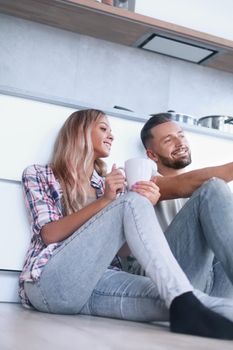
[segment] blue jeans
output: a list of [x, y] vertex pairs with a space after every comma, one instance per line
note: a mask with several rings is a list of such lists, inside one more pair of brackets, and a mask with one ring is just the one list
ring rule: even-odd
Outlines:
[[[102, 285], [107, 286], [106, 293], [112, 296], [109, 305], [108, 315], [114, 317], [115, 310], [123, 305], [124, 295], [129, 295], [135, 306], [130, 312], [135, 319], [150, 318], [147, 313], [151, 314], [151, 304], [147, 308], [148, 298], [152, 298], [155, 314], [156, 300], [160, 296], [168, 308], [173, 299], [177, 296], [193, 289], [187, 278], [170, 251], [168, 244], [154, 214], [154, 208], [147, 198], [130, 191], [113, 202], [88, 221], [62, 244], [55, 252], [43, 269], [40, 280], [34, 283], [26, 282], [25, 289], [30, 301], [36, 309], [47, 312], [73, 314], [80, 313], [84, 306], [92, 296], [96, 287], [98, 292]], [[135, 276], [125, 272], [106, 271], [113, 258], [126, 240], [130, 248], [147, 273], [148, 277]], [[101, 301], [100, 308], [106, 308], [105, 302]], [[142, 307], [138, 306], [138, 301], [142, 301]]]
[[[156, 219], [153, 208], [147, 199], [134, 193], [130, 193], [119, 198], [91, 219], [69, 238], [64, 243], [45, 266], [39, 281], [34, 283], [26, 282], [25, 286], [26, 292], [31, 302], [38, 310], [46, 312], [75, 314], [79, 313], [141, 321], [168, 320], [168, 308], [174, 297], [192, 289], [191, 285], [171, 254], [170, 250]], [[219, 180], [209, 182], [196, 192], [190, 202], [194, 204], [184, 207], [179, 224], [178, 216], [171, 225], [167, 233], [176, 235], [185, 229], [190, 230], [190, 236], [196, 234], [201, 235], [202, 227], [188, 225], [191, 211], [194, 216], [199, 214], [198, 207], [206, 200], [198, 197], [211, 196], [213, 186], [221, 190], [226, 186]], [[132, 251], [145, 270], [148, 277], [133, 275], [122, 271], [106, 270], [107, 266], [123, 243], [126, 239]], [[205, 305], [229, 318], [233, 318], [233, 300], [213, 298], [195, 290], [196, 295]], [[204, 257], [200, 256], [200, 260], [209, 262], [208, 254], [204, 254]], [[219, 210], [217, 203], [215, 208], [213, 204], [213, 211]], [[208, 216], [206, 212], [204, 217], [209, 220]], [[202, 265], [196, 266], [202, 270]]]
[[214, 296], [229, 297], [233, 298], [233, 200], [233, 196], [228, 186], [224, 181], [217, 179], [211, 179], [196, 191], [174, 219], [166, 231], [165, 234], [172, 252], [194, 287], [210, 295]]
[[222, 265], [215, 257], [214, 259], [212, 269], [210, 272], [207, 282], [206, 289], [205, 287], [204, 292], [212, 296], [229, 298], [233, 299], [233, 285], [223, 269]]
[[[222, 263], [223, 261], [221, 254], [225, 255], [225, 245], [232, 237], [231, 229], [232, 225], [232, 214], [233, 196], [223, 181], [219, 180], [210, 180], [196, 191], [171, 224], [165, 233], [167, 239], [172, 252], [194, 287], [212, 296], [221, 297], [233, 298], [233, 285], [228, 277], [232, 273], [227, 271], [229, 266], [231, 266], [229, 259], [225, 262], [225, 271]], [[145, 275], [145, 272], [134, 257], [127, 257], [122, 260], [124, 270], [132, 273]], [[206, 224], [211, 223], [210, 218], [213, 214], [218, 226], [214, 222], [214, 229], [210, 226], [211, 233], [206, 232]], [[220, 245], [214, 245], [215, 240], [220, 241]], [[216, 253], [219, 257], [220, 261], [216, 258]], [[226, 221], [227, 228], [226, 230], [224, 221]], [[221, 206], [221, 211], [217, 208]], [[228, 248], [228, 255], [230, 253]]]

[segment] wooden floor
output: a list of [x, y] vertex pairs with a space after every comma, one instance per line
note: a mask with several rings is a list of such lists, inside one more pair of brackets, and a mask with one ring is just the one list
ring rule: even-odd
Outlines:
[[0, 303], [0, 350], [83, 350], [126, 350], [130, 349], [137, 350], [155, 350], [159, 349], [170, 350], [196, 350], [200, 349], [207, 350], [222, 350], [233, 349], [233, 341], [225, 341], [170, 333], [168, 325], [164, 324], [159, 325], [147, 324], [109, 319], [87, 316], [65, 316], [46, 314], [24, 309], [19, 304], [7, 303]]

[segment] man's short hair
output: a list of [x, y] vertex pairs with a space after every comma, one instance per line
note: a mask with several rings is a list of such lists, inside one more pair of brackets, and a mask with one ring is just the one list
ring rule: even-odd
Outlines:
[[148, 141], [153, 138], [153, 137], [151, 133], [151, 129], [156, 126], [170, 121], [173, 120], [172, 115], [168, 113], [159, 113], [157, 114], [151, 114], [151, 118], [147, 120], [147, 121], [144, 125], [141, 131], [141, 139], [144, 146], [147, 150], [148, 145]]

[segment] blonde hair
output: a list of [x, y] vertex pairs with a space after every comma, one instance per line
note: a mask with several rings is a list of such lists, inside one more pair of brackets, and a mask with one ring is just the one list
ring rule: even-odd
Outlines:
[[[84, 206], [87, 199], [87, 195], [85, 189], [85, 185], [89, 184], [90, 180], [88, 176], [88, 171], [93, 164], [93, 148], [91, 136], [92, 129], [96, 121], [101, 117], [105, 115], [102, 111], [93, 109], [79, 110], [71, 114], [62, 127], [55, 142], [51, 165], [55, 175], [58, 179], [61, 185], [63, 192], [63, 203], [66, 215], [75, 212]], [[106, 168], [104, 163], [100, 158], [95, 161], [94, 167], [98, 174], [101, 176], [105, 175]]]

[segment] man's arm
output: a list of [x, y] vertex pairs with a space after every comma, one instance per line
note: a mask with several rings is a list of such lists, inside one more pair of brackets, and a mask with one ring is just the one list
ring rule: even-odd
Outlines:
[[183, 198], [190, 197], [195, 190], [203, 184], [204, 182], [213, 177], [217, 177], [222, 179], [228, 182], [233, 180], [233, 162], [222, 165], [203, 168], [191, 171], [180, 175], [174, 176], [157, 176], [152, 179], [155, 183], [159, 186], [161, 195], [160, 200], [179, 198]]

